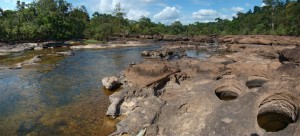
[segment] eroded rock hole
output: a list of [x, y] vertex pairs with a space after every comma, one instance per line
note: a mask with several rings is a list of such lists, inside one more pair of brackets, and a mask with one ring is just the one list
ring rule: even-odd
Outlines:
[[294, 102], [295, 98], [291, 97], [290, 95], [284, 94], [275, 94], [265, 99], [261, 104], [259, 108], [259, 112], [257, 117], [257, 121], [259, 126], [264, 129], [268, 132], [277, 132], [284, 129], [290, 124], [296, 122], [298, 118], [298, 105]]
[[217, 97], [221, 100], [227, 101], [236, 99], [237, 98], [240, 96], [241, 92], [239, 89], [234, 86], [224, 86], [222, 87], [221, 87], [215, 90], [215, 93]]
[[268, 82], [268, 79], [263, 77], [252, 77], [246, 82], [246, 86], [250, 89], [255, 88], [262, 87], [264, 83]]

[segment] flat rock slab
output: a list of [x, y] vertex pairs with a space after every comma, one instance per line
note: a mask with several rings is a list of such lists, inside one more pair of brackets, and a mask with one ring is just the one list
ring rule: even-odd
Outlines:
[[230, 35], [222, 37], [221, 36], [220, 41], [221, 41], [225, 43], [229, 43], [246, 44], [250, 44], [267, 45], [299, 45], [300, 43], [300, 38], [298, 37], [281, 36], [267, 35]]
[[168, 76], [177, 72], [178, 72], [178, 69], [174, 68], [168, 66], [162, 62], [147, 62], [149, 63], [145, 63], [134, 65], [130, 67], [125, 70], [125, 75], [129, 81], [130, 81], [135, 85], [141, 87], [145, 87], [150, 85], [153, 83], [163, 79]]

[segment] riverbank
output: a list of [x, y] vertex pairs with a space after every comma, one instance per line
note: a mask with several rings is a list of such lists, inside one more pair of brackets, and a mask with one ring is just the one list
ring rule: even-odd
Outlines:
[[[106, 114], [121, 120], [116, 126], [117, 130], [112, 135], [128, 134], [135, 135], [204, 135], [300, 135], [300, 130], [299, 111], [300, 99], [299, 95], [300, 91], [299, 81], [300, 77], [300, 46], [300, 37], [258, 36], [227, 36], [219, 40], [220, 44], [216, 50], [220, 53], [209, 56], [206, 60], [186, 57], [185, 56], [175, 59], [163, 59], [165, 50], [157, 51], [156, 55], [157, 59], [150, 59], [141, 63], [130, 65], [123, 72], [119, 79], [123, 85], [121, 91], [116, 92], [109, 97], [111, 104]], [[176, 49], [180, 49], [184, 47], [183, 45]], [[150, 54], [152, 53], [142, 52], [144, 54]], [[165, 53], [169, 56], [174, 54]], [[169, 46], [173, 50], [173, 46]]]
[[132, 47], [137, 47], [146, 46], [150, 46], [156, 44], [153, 42], [148, 42], [132, 41], [126, 41], [122, 42], [110, 42], [103, 44], [94, 44], [80, 45], [72, 46], [69, 48], [74, 49], [111, 49], [115, 48]]
[[69, 47], [74, 50], [81, 49], [109, 49], [118, 48], [129, 47], [133, 47], [150, 46], [155, 44], [155, 42], [151, 40], [152, 41], [147, 40], [149, 41], [142, 41], [144, 42], [138, 41], [115, 41], [106, 43], [92, 44], [88, 44], [78, 41], [55, 42], [54, 41], [50, 42], [36, 43], [23, 43], [11, 45], [11, 44], [0, 43], [0, 56], [5, 56], [10, 54], [17, 53], [30, 50], [41, 50], [49, 48], [51, 49], [56, 48], [65, 47]]
[[249, 44], [272, 45], [290, 45], [299, 46], [300, 41], [298, 37], [281, 36], [259, 35], [240, 35], [218, 36], [187, 36], [165, 35], [140, 35], [134, 37], [130, 36], [123, 38], [116, 38], [112, 41], [105, 43], [100, 43], [98, 44], [94, 43], [90, 44], [83, 41], [61, 41], [59, 42], [53, 41], [37, 43], [27, 43], [13, 44], [0, 43], [0, 56], [9, 55], [7, 54], [21, 52], [27, 50], [41, 50], [45, 48], [67, 47], [69, 46], [73, 49], [106, 49], [126, 47], [148, 46], [153, 44], [168, 45], [180, 47], [185, 47], [186, 45], [193, 46], [207, 46], [220, 43], [229, 44]]

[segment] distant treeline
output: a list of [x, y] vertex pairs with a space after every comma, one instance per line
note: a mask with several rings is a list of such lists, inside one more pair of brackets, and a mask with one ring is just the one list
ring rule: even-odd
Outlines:
[[102, 14], [95, 12], [90, 18], [85, 6], [77, 7], [73, 7], [71, 4], [64, 0], [39, 0], [29, 3], [17, 1], [16, 10], [2, 10], [0, 7], [0, 41], [4, 42], [17, 41], [35, 41], [56, 40], [79, 39], [83, 38], [101, 40], [106, 41], [110, 36], [133, 35], [152, 35], [156, 34], [165, 35], [184, 35], [188, 36], [199, 35], [208, 35], [212, 34], [223, 35], [238, 35], [261, 34], [284, 35], [289, 35], [300, 36], [300, 0], [295, 1], [289, 0], [284, 1], [278, 0], [262, 0], [267, 5], [263, 7], [255, 6], [253, 11], [251, 10], [245, 13], [239, 13], [232, 20], [216, 18], [216, 22], [204, 23], [197, 22], [187, 25], [183, 25], [180, 21], [176, 21], [170, 25], [165, 25], [161, 23], [154, 23], [149, 18], [143, 17], [137, 21], [129, 20], [125, 18], [126, 15], [123, 11], [120, 4], [117, 4], [113, 13], [111, 14]]

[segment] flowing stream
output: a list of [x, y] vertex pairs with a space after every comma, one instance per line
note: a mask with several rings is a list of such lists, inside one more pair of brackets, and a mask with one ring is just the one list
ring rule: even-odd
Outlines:
[[6, 136], [13, 135], [98, 135], [107, 135], [111, 133], [115, 130], [115, 126], [116, 120], [112, 120], [104, 115], [109, 104], [108, 96], [113, 93], [102, 88], [101, 81], [103, 77], [108, 76], [117, 75], [132, 62], [138, 62], [144, 60], [139, 53], [144, 50], [158, 49], [160, 46], [150, 46], [148, 47], [138, 47], [102, 50], [80, 50], [74, 51], [74, 56], [59, 57], [52, 54], [59, 51], [68, 51], [68, 48], [52, 49], [47, 49], [40, 51], [30, 51], [5, 57], [0, 57], [0, 67], [12, 65], [17, 62], [29, 59], [36, 55], [42, 55], [42, 61], [36, 65], [28, 66], [18, 70], [4, 69], [0, 70], [0, 135]]

